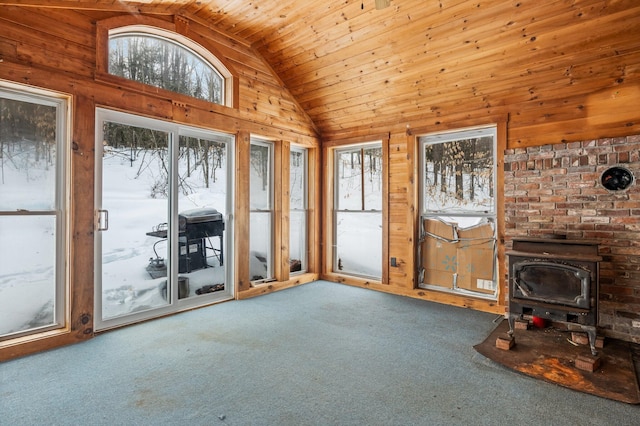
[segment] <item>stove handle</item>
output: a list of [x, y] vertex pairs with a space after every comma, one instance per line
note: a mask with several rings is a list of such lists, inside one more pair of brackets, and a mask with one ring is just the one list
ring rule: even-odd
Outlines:
[[108, 210], [97, 210], [96, 213], [96, 230], [99, 231], [107, 231], [109, 227], [109, 219]]
[[520, 282], [518, 278], [514, 277], [513, 280], [515, 285], [518, 287], [525, 297], [531, 297], [530, 292], [530, 288], [525, 284]]

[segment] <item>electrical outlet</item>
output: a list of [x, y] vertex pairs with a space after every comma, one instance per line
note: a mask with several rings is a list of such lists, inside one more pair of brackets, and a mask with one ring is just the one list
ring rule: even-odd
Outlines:
[[390, 266], [395, 267], [397, 267], [397, 262], [396, 257], [391, 257], [390, 260]]

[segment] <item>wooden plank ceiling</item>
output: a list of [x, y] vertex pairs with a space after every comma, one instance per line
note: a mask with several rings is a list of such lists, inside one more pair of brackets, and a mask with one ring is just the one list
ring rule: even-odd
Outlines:
[[[554, 101], [552, 94], [560, 87], [577, 83], [585, 85], [585, 91], [602, 89], [589, 81], [605, 72], [612, 82], [621, 77], [607, 67], [608, 56], [617, 49], [616, 54], [638, 54], [637, 28], [639, 11], [637, 1], [566, 0], [550, 2], [534, 0], [392, 0], [389, 7], [377, 11], [374, 0], [336, 0], [314, 1], [286, 0], [179, 0], [105, 1], [27, 0], [2, 3], [79, 9], [89, 13], [117, 12], [167, 14], [181, 14], [194, 17], [219, 31], [245, 40], [263, 56], [313, 121], [324, 138], [329, 139], [377, 128], [397, 129], [426, 118], [433, 119], [446, 112], [485, 109], [484, 113], [504, 112], [504, 105], [514, 106], [509, 110], [533, 108], [532, 99]], [[595, 19], [604, 30], [596, 34], [584, 28], [592, 28]]]

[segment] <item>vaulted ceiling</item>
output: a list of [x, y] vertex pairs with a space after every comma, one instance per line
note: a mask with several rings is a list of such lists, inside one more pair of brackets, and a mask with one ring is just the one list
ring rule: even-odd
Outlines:
[[[531, 100], [555, 102], [552, 95], [565, 86], [588, 81], [613, 53], [637, 55], [638, 48], [629, 49], [629, 36], [620, 47], [617, 35], [637, 32], [639, 7], [635, 1], [568, 0], [552, 2], [527, 0], [390, 0], [390, 6], [377, 10], [374, 0], [337, 0], [315, 1], [287, 0], [160, 0], [112, 1], [27, 0], [2, 2], [99, 11], [164, 14], [189, 14], [223, 32], [245, 40], [262, 55], [315, 124], [320, 134], [329, 138], [370, 128], [399, 128], [418, 121], [436, 121], [443, 114], [483, 114], [502, 113], [506, 104], [513, 110], [532, 108]], [[602, 68], [612, 82], [621, 77], [616, 71]], [[591, 29], [595, 21], [607, 30], [595, 35]], [[594, 86], [584, 90], [600, 89]]]

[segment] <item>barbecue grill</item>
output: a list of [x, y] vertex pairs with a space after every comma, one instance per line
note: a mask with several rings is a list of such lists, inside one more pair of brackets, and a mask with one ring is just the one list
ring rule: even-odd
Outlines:
[[[207, 249], [217, 258], [220, 265], [223, 265], [224, 257], [224, 246], [223, 242], [224, 222], [222, 214], [215, 209], [209, 208], [201, 208], [180, 212], [178, 218], [178, 228], [179, 260], [178, 265], [179, 273], [187, 273], [209, 267], [207, 260]], [[147, 269], [153, 279], [162, 276], [166, 276], [166, 266], [163, 259], [158, 256], [156, 251], [156, 259], [151, 259]], [[153, 231], [145, 233], [160, 239], [154, 246], [162, 242], [167, 240], [168, 232], [166, 224], [160, 224]], [[219, 249], [213, 247], [210, 241], [211, 237], [219, 237]]]
[[[221, 213], [214, 209], [208, 208], [202, 208], [185, 211], [179, 214], [178, 222], [179, 224], [179, 245], [180, 243], [179, 270], [180, 273], [189, 272], [207, 267], [207, 246], [211, 249], [221, 265], [223, 264], [223, 240], [224, 222]], [[220, 249], [215, 249], [210, 245], [208, 246], [209, 237], [217, 237], [220, 239]]]

